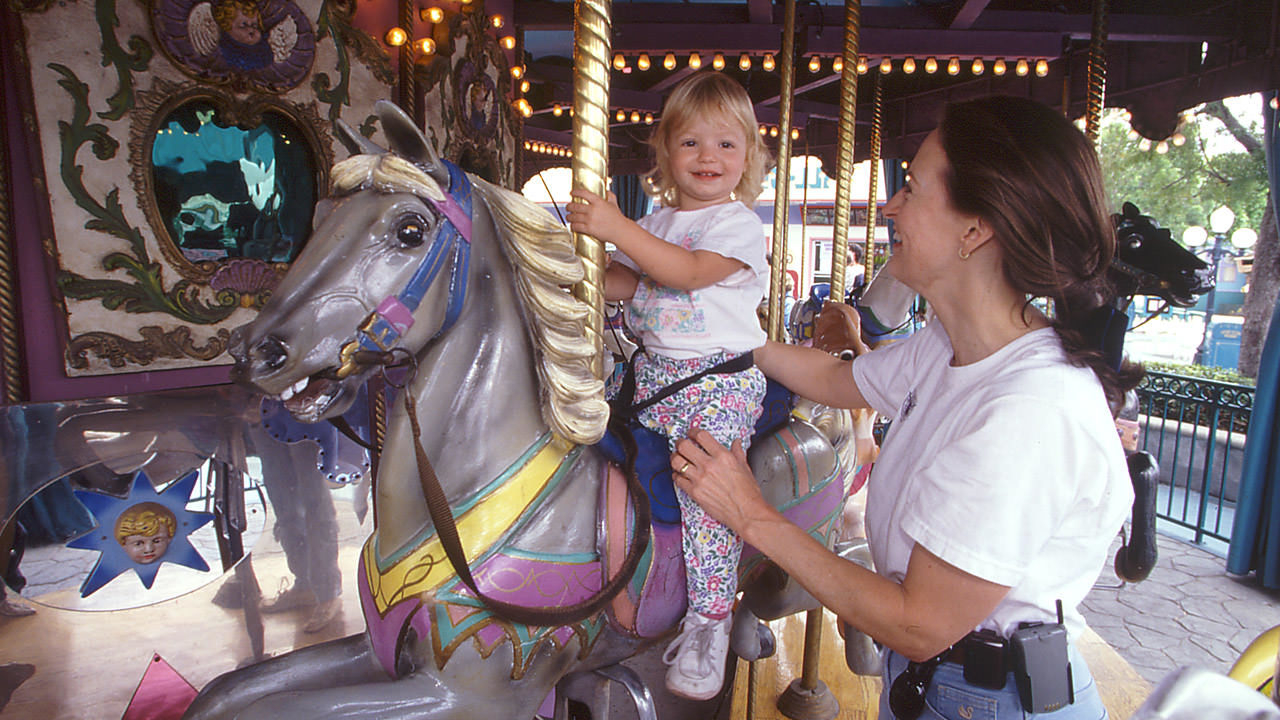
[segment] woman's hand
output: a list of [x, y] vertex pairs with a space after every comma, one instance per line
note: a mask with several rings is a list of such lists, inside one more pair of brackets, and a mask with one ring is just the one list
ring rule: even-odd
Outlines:
[[764, 499], [748, 463], [741, 441], [735, 441], [731, 449], [726, 449], [708, 432], [699, 428], [692, 428], [687, 438], [678, 441], [671, 462], [675, 484], [681, 488], [710, 515], [745, 537], [749, 525], [754, 521], [776, 515], [776, 511]]
[[574, 200], [567, 205], [567, 219], [572, 230], [581, 233], [612, 242], [625, 230], [627, 224], [631, 222], [621, 211], [616, 204], [616, 196], [610, 192], [607, 199], [579, 187], [570, 192]]

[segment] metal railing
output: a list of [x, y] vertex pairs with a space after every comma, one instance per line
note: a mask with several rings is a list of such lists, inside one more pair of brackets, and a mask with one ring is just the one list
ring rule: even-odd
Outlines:
[[1193, 530], [1196, 544], [1210, 538], [1229, 543], [1241, 473], [1244, 443], [1252, 412], [1255, 388], [1185, 376], [1149, 371], [1137, 389], [1139, 404], [1140, 448], [1152, 454], [1159, 465], [1160, 489], [1156, 513], [1161, 519]]

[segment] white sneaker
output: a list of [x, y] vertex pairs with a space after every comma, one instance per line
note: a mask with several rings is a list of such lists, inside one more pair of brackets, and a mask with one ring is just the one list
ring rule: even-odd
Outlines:
[[669, 666], [666, 676], [666, 688], [673, 693], [692, 700], [705, 700], [715, 697], [722, 689], [729, 642], [731, 615], [719, 620], [690, 611], [682, 621], [680, 634], [668, 645], [663, 657], [663, 662]]

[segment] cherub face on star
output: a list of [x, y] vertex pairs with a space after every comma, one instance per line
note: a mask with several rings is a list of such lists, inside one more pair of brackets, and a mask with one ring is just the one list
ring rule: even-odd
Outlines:
[[121, 513], [115, 528], [115, 537], [132, 561], [139, 564], [151, 564], [161, 559], [168, 549], [176, 529], [176, 519], [171, 511], [159, 503], [145, 502], [130, 507]]
[[216, 5], [213, 11], [214, 17], [221, 30], [238, 43], [251, 46], [260, 42], [262, 38], [261, 13], [256, 3], [244, 0], [227, 0]]

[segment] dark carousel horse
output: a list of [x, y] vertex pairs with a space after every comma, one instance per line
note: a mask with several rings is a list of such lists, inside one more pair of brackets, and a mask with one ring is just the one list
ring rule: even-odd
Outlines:
[[[303, 649], [219, 677], [206, 687], [188, 711], [187, 718], [528, 718], [563, 677], [615, 664], [659, 641], [684, 615], [685, 585], [678, 526], [636, 527], [641, 516], [620, 472], [592, 445], [602, 434], [609, 413], [588, 363], [594, 351], [583, 330], [589, 310], [566, 290], [584, 274], [567, 230], [537, 206], [437, 159], [421, 132], [393, 104], [379, 103], [377, 110], [391, 150], [386, 151], [342, 125], [339, 134], [354, 156], [332, 168], [332, 196], [317, 208], [314, 235], [257, 319], [237, 331], [233, 344], [237, 380], [281, 399], [296, 419], [314, 422], [342, 413], [365, 380], [389, 362], [411, 365], [411, 375], [391, 413], [374, 496], [375, 531], [364, 546], [357, 575], [367, 630], [362, 634]], [[751, 460], [765, 493], [798, 524], [826, 542], [835, 534], [849, 468], [819, 422], [794, 421], [752, 447]], [[758, 553], [744, 552], [742, 586], [747, 597], [764, 596], [753, 605], [791, 612], [815, 606], [778, 583]], [[449, 534], [432, 519], [421, 463], [435, 466], [475, 588], [470, 588], [444, 550]], [[528, 619], [567, 606], [584, 610], [549, 622]], [[623, 588], [614, 597], [600, 594], [611, 586]]]

